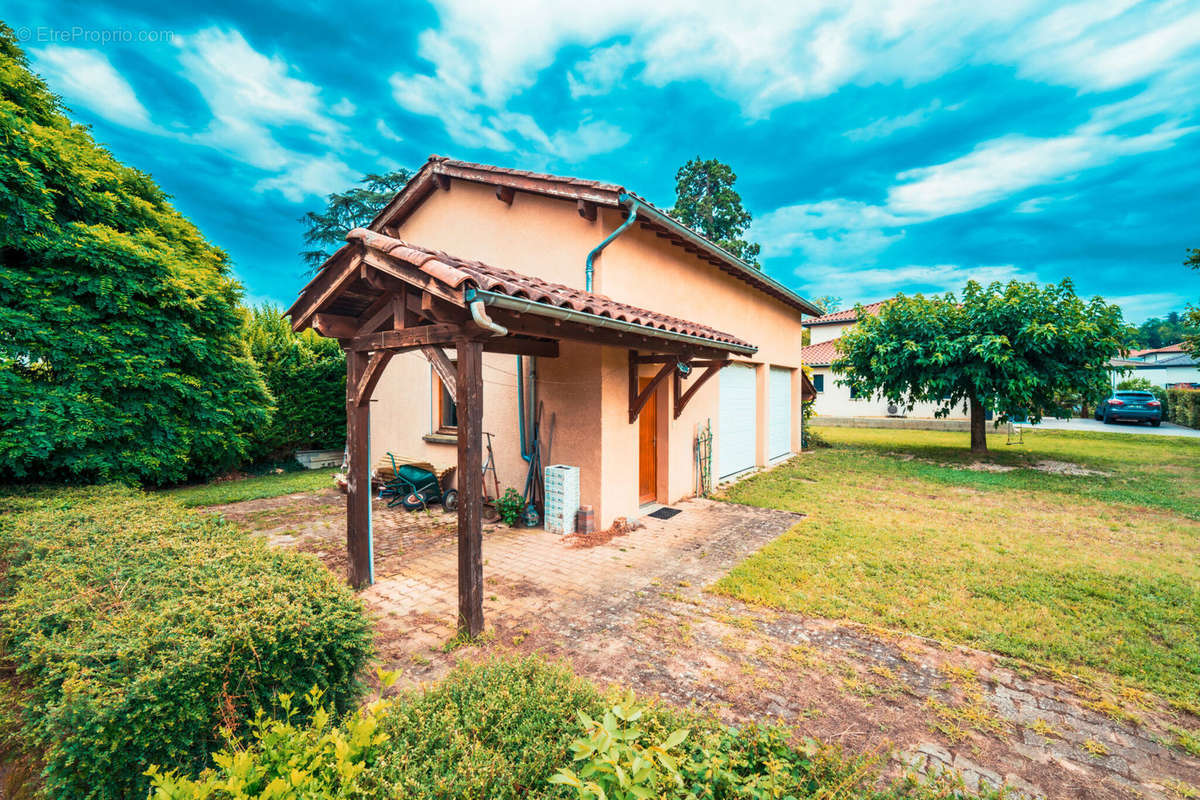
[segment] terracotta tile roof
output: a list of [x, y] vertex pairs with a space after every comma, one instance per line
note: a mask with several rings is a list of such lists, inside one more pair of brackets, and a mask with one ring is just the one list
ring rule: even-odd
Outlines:
[[[801, 323], [806, 326], [854, 322], [857, 318], [856, 310], [853, 307], [821, 316], [811, 318]], [[870, 314], [877, 314], [881, 306], [892, 298], [864, 305], [863, 310]]]
[[599, 294], [591, 293], [506, 269], [436, 251], [368, 230], [359, 228], [350, 232], [346, 238], [351, 242], [360, 242], [367, 247], [413, 265], [448, 286], [461, 288], [468, 284], [477, 289], [598, 316], [624, 321], [650, 328], [703, 338], [714, 342], [752, 350], [756, 347], [732, 335], [701, 324], [619, 302]]
[[623, 209], [623, 195], [636, 200], [641, 207], [638, 214], [640, 224], [666, 234], [666, 238], [692, 252], [702, 261], [706, 261], [804, 314], [816, 314], [816, 307], [792, 290], [700, 234], [675, 220], [641, 196], [618, 184], [549, 174], [458, 160], [433, 154], [405, 187], [368, 225], [372, 230], [395, 233], [391, 228], [397, 225], [435, 190], [435, 176], [504, 186], [515, 190], [542, 194], [568, 200], [583, 201], [610, 208]]
[[1147, 355], [1161, 353], [1183, 353], [1182, 343], [1176, 343], [1164, 347], [1158, 348], [1139, 350], [1130, 353], [1130, 358], [1134, 358], [1143, 357]]
[[837, 356], [837, 345], [841, 338], [807, 346], [802, 349], [802, 364], [809, 366], [829, 366]]

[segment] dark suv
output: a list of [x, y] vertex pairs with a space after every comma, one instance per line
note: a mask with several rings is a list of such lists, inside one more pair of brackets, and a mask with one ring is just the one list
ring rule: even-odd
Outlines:
[[1150, 391], [1117, 391], [1109, 398], [1097, 407], [1095, 418], [1109, 424], [1118, 420], [1145, 421], [1156, 427], [1160, 426], [1162, 419], [1162, 408], [1160, 403]]

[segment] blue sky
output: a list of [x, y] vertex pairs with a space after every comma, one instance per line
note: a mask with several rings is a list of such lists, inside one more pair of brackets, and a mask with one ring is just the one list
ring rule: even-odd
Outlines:
[[1119, 301], [1131, 322], [1182, 308], [1200, 294], [1200, 275], [1181, 266], [1186, 247], [1200, 247], [1200, 2], [903, 2], [888, 9], [869, 1], [698, 4], [692, 1], [582, 3], [523, 0], [497, 3], [438, 0], [432, 4], [209, 2], [1, 2], [0, 7], [42, 76], [117, 157], [152, 174], [211, 241], [229, 251], [249, 299], [289, 302], [302, 283], [300, 216], [368, 172], [420, 165], [430, 153], [622, 183], [667, 208], [673, 201], [673, 171], [690, 156], [715, 156], [734, 165], [768, 273], [808, 296], [835, 294], [850, 304], [905, 292], [957, 290], [969, 279], [1074, 279], [1079, 291]]

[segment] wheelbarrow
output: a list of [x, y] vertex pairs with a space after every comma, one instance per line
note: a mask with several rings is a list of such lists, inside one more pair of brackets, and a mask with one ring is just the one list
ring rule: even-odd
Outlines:
[[443, 485], [448, 482], [454, 471], [454, 467], [444, 471], [440, 482], [438, 475], [427, 467], [432, 465], [410, 464], [406, 463], [397, 465], [394, 454], [388, 452], [392, 467], [392, 477], [384, 482], [379, 494], [380, 499], [386, 499], [389, 508], [398, 504], [407, 510], [423, 510], [431, 504], [441, 504], [446, 511], [456, 511], [458, 503], [458, 492], [454, 489], [443, 489]]

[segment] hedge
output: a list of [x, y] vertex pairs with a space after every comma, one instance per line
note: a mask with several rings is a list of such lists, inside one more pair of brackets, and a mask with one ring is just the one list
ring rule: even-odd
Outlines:
[[[709, 798], [791, 797], [796, 800], [839, 797], [849, 800], [942, 800], [953, 797], [1007, 797], [998, 791], [966, 792], [950, 773], [923, 783], [884, 776], [886, 764], [869, 755], [853, 755], [810, 739], [793, 746], [794, 733], [780, 726], [752, 724], [736, 729], [725, 726], [713, 716], [601, 691], [564, 667], [531, 657], [462, 663], [432, 688], [409, 690], [336, 720], [332, 715], [316, 714], [311, 725], [297, 725], [290, 721], [256, 724], [247, 740], [230, 746], [216, 758], [218, 766], [192, 778], [169, 765], [156, 766], [154, 800], [262, 800], [284, 796], [338, 800], [485, 798], [489, 800], [549, 800], [577, 795], [551, 778], [565, 769], [586, 770], [579, 757], [590, 719], [636, 718], [636, 725], [625, 724], [607, 741], [662, 740], [684, 727], [689, 734], [671, 746], [687, 785], [649, 794], [638, 790], [610, 792], [608, 797]], [[626, 776], [635, 772], [624, 758]]]
[[358, 674], [371, 652], [371, 627], [357, 599], [313, 557], [271, 549], [216, 517], [186, 510], [173, 501], [127, 488], [112, 486], [0, 493], [0, 655], [11, 675], [5, 721], [29, 758], [41, 763], [41, 791], [48, 797], [100, 799], [145, 797], [149, 784], [143, 772], [154, 763], [172, 763], [197, 771], [209, 762], [209, 753], [223, 744], [223, 728], [239, 729], [260, 709], [274, 710], [276, 692], [303, 694], [315, 685], [335, 709], [348, 709], [359, 696]]
[[1200, 389], [1176, 388], [1168, 390], [1168, 405], [1169, 421], [1184, 426], [1200, 429]]

